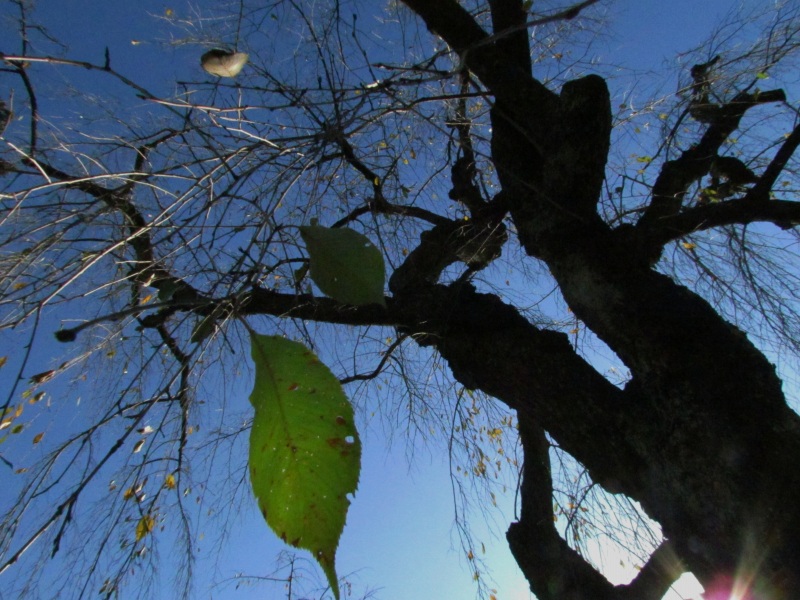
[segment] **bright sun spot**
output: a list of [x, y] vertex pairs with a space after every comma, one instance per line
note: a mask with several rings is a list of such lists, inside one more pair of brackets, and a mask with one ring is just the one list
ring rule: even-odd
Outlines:
[[721, 576], [709, 586], [709, 590], [705, 595], [705, 600], [759, 600], [764, 597], [756, 598], [751, 592], [751, 579], [744, 577]]

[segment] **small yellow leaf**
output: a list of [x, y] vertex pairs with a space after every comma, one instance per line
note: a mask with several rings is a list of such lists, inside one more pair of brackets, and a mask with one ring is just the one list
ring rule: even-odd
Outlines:
[[7, 356], [0, 356], [0, 367], [4, 366], [6, 364], [7, 360]]
[[20, 290], [26, 287], [27, 284], [22, 282], [18, 282], [13, 285], [12, 288], [16, 291]]
[[145, 304], [152, 300], [153, 296], [152, 294], [148, 294], [141, 300], [141, 304]]
[[33, 439], [33, 443], [34, 445], [39, 443], [42, 439], [44, 434], [45, 433], [41, 432], [37, 434], [36, 434]]
[[148, 515], [143, 515], [139, 521], [136, 528], [136, 540], [137, 542], [153, 531], [155, 524], [155, 520], [152, 516]]
[[0, 430], [8, 428], [11, 424], [13, 422], [13, 418], [9, 417], [7, 417], [0, 422]]
[[696, 248], [697, 247], [696, 244], [688, 242], [682, 242], [682, 246], [686, 249], [688, 250], [692, 250]]
[[28, 400], [29, 404], [35, 404], [42, 400], [45, 396], [46, 392], [42, 391], [40, 392], [39, 392], [31, 398]]
[[123, 495], [123, 499], [125, 500], [129, 500], [135, 496], [134, 488], [130, 487], [124, 491]]
[[170, 474], [166, 476], [165, 481], [164, 487], [169, 490], [175, 489], [176, 485], [176, 483], [174, 475]]

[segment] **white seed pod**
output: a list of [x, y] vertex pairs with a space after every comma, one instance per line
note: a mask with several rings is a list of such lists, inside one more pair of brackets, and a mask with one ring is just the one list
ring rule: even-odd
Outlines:
[[247, 62], [249, 54], [240, 52], [234, 52], [218, 49], [212, 49], [203, 54], [201, 58], [201, 65], [204, 70], [209, 73], [221, 77], [235, 77], [242, 69]]

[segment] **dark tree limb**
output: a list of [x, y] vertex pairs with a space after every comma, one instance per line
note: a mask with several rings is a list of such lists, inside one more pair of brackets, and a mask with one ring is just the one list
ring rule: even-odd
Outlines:
[[331, 228], [343, 227], [359, 218], [359, 217], [370, 213], [390, 214], [415, 218], [436, 225], [442, 225], [451, 221], [448, 218], [437, 214], [421, 207], [396, 204], [385, 201], [379, 205], [370, 202], [353, 210], [349, 214], [332, 224]]
[[641, 568], [636, 576], [629, 584], [617, 586], [617, 600], [661, 600], [670, 588], [686, 569], [676, 554], [672, 544], [668, 541], [663, 541]]
[[563, 539], [556, 528], [553, 516], [553, 492], [549, 452], [550, 446], [543, 431], [528, 414], [520, 413], [519, 418], [519, 434], [524, 453], [524, 458], [521, 488], [521, 519], [509, 527], [507, 538], [511, 551], [530, 584], [531, 589], [540, 600], [597, 600], [610, 599], [615, 588], [573, 549]]
[[[361, 306], [346, 305], [327, 297], [318, 297], [308, 294], [285, 294], [259, 287], [255, 287], [243, 297], [237, 309], [238, 314], [261, 314], [338, 324], [353, 325], [377, 325], [394, 326], [402, 324], [392, 312], [376, 304]], [[393, 300], [388, 299], [389, 306]]]
[[458, 138], [459, 155], [451, 168], [451, 179], [452, 187], [448, 195], [451, 199], [462, 202], [469, 210], [473, 217], [477, 216], [485, 206], [486, 202], [475, 180], [478, 174], [476, 163], [476, 158], [472, 142], [471, 123], [467, 109], [467, 101], [470, 83], [470, 78], [467, 72], [461, 72], [461, 95], [457, 102], [454, 119], [451, 126], [455, 128]]
[[577, 600], [660, 600], [685, 569], [670, 543], [665, 541], [656, 549], [634, 579], [629, 584], [614, 586], [592, 566], [561, 537], [555, 525], [552, 496], [553, 492], [549, 452], [550, 446], [544, 431], [529, 414], [521, 411], [519, 415], [519, 433], [524, 455], [521, 491], [521, 519], [510, 526], [507, 536], [511, 550], [536, 596], [542, 600], [561, 600], [567, 598]]
[[[663, 219], [658, 226], [635, 234], [642, 234], [641, 241], [644, 246], [661, 248], [668, 243], [682, 238], [693, 233], [730, 225], [746, 225], [759, 222], [773, 223], [777, 226], [784, 228], [800, 224], [800, 203], [792, 201], [772, 200], [766, 203], [753, 201], [748, 194], [741, 198], [718, 203], [695, 206], [682, 212]], [[634, 239], [631, 246], [636, 247], [640, 242]]]
[[[392, 309], [398, 321], [408, 324], [403, 327], [420, 345], [434, 345], [447, 361], [456, 379], [469, 389], [479, 389], [500, 400], [520, 413], [531, 415], [555, 438], [561, 447], [574, 456], [578, 453], [594, 479], [607, 489], [623, 492], [621, 473], [635, 480], [645, 469], [636, 452], [618, 432], [631, 428], [636, 429], [635, 416], [640, 400], [634, 390], [619, 390], [574, 352], [565, 334], [535, 327], [516, 310], [493, 295], [479, 293], [471, 285], [455, 283], [449, 286], [431, 285], [405, 294]], [[587, 445], [594, 445], [594, 439], [600, 443], [590, 450]]]
[[389, 279], [389, 287], [393, 294], [399, 295], [410, 289], [420, 289], [437, 282], [444, 269], [458, 261], [465, 263], [472, 271], [480, 270], [500, 256], [501, 250], [507, 239], [506, 226], [501, 222], [505, 213], [501, 202], [495, 201], [482, 208], [478, 218], [465, 221], [448, 221], [422, 233], [420, 237], [420, 243], [396, 269]]
[[464, 66], [475, 73], [498, 101], [507, 105], [519, 127], [526, 131], [534, 144], [544, 145], [548, 138], [550, 127], [547, 117], [557, 101], [557, 96], [519, 67], [518, 61], [511, 60], [494, 42], [467, 11], [456, 0], [440, 0], [436, 2], [425, 0], [405, 0], [405, 4], [422, 18], [430, 30], [438, 35], [459, 54]]
[[532, 67], [528, 37], [527, 21], [527, 12], [524, 7], [523, 0], [489, 0], [494, 36], [497, 40], [497, 48], [516, 64], [519, 69], [530, 75]]
[[778, 178], [788, 162], [800, 144], [800, 125], [797, 125], [778, 150], [770, 163], [755, 185], [750, 189], [745, 198], [757, 202], [765, 202], [769, 200], [770, 192], [773, 188]]
[[559, 136], [546, 156], [546, 169], [557, 187], [551, 194], [555, 197], [564, 198], [563, 207], [582, 221], [593, 221], [598, 222], [596, 207], [605, 177], [605, 167], [609, 151], [612, 122], [610, 95], [605, 81], [597, 75], [590, 75], [565, 83], [560, 93]]
[[718, 203], [698, 205], [683, 211], [661, 217], [658, 222], [641, 220], [631, 239], [632, 246], [640, 248], [643, 256], [657, 257], [666, 244], [691, 233], [728, 225], [745, 225], [756, 222], [768, 222], [785, 229], [800, 224], [800, 204], [796, 202], [776, 200], [770, 200], [770, 194], [778, 178], [788, 162], [800, 145], [800, 126], [796, 126], [778, 150], [767, 168], [754, 185], [741, 198]]
[[698, 144], [683, 152], [679, 158], [665, 162], [653, 188], [652, 199], [637, 225], [644, 227], [657, 226], [661, 219], [677, 214], [680, 210], [686, 193], [690, 186], [708, 173], [721, 145], [734, 133], [746, 111], [760, 104], [785, 101], [786, 97], [782, 89], [757, 93], [741, 92], [730, 102], [720, 107]]
[[[405, 0], [460, 56], [463, 63], [494, 95], [492, 155], [519, 237], [528, 253], [545, 261], [572, 311], [630, 367], [632, 378], [623, 392], [607, 390], [608, 383], [577, 357], [565, 339], [554, 332], [540, 331], [492, 297], [470, 290], [432, 286], [404, 295], [398, 307], [402, 321], [413, 323], [408, 331], [419, 343], [435, 345], [463, 385], [479, 388], [521, 412], [529, 414], [606, 489], [622, 492], [639, 501], [701, 582], [709, 582], [721, 571], [733, 573], [742, 562], [759, 566], [758, 583], [775, 589], [774, 598], [790, 598], [800, 583], [800, 514], [785, 508], [800, 503], [800, 476], [788, 457], [800, 456], [800, 419], [787, 405], [774, 367], [740, 330], [726, 322], [705, 300], [650, 268], [619, 233], [612, 232], [580, 210], [570, 216], [566, 183], [544, 162], [561, 142], [561, 100], [513, 62], [455, 1]], [[635, 229], [644, 232], [679, 214], [688, 188], [707, 174], [722, 144], [738, 128], [742, 116], [754, 105], [785, 100], [782, 89], [759, 93], [742, 92], [714, 112], [699, 143], [665, 165], [656, 180], [652, 201]], [[432, 306], [448, 307], [443, 314], [431, 313]]]

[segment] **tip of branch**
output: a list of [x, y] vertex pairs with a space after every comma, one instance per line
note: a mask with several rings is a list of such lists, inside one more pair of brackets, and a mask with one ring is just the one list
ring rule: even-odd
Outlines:
[[60, 342], [66, 343], [75, 341], [77, 339], [77, 335], [75, 331], [71, 329], [60, 329], [54, 333], [56, 339]]

